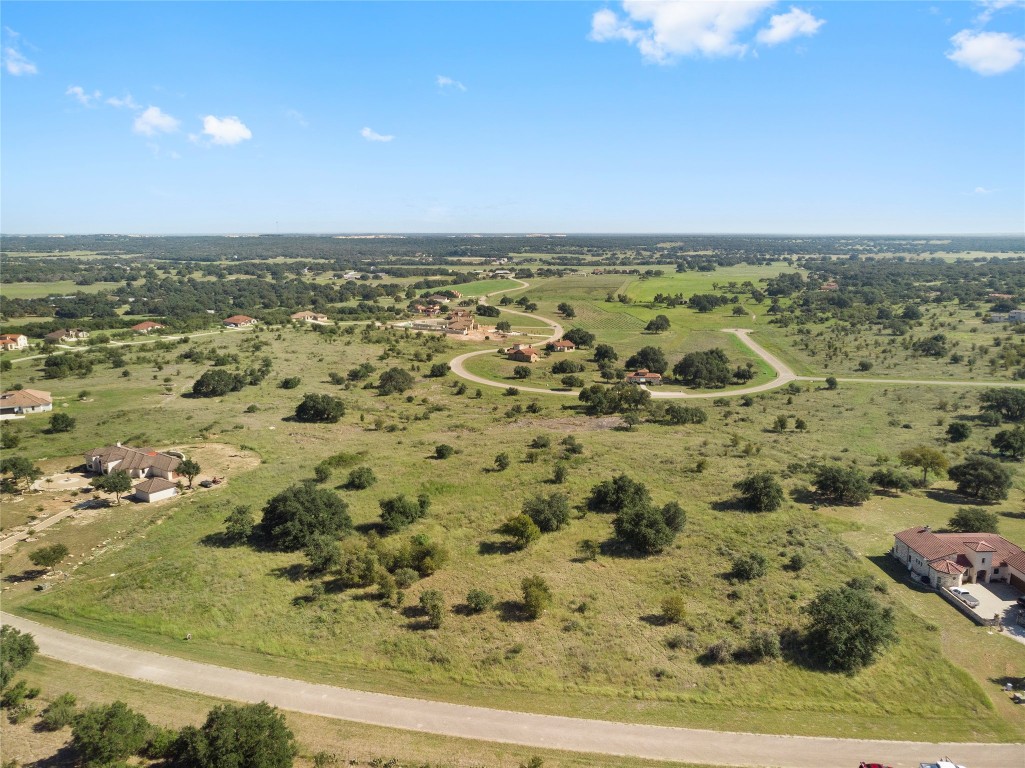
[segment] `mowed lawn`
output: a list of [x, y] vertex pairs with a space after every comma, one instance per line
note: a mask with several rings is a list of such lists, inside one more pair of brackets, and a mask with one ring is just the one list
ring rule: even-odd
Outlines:
[[[800, 394], [769, 393], [750, 405], [707, 406], [708, 423], [680, 428], [644, 423], [634, 431], [617, 430], [618, 420], [582, 417], [572, 397], [507, 396], [489, 388], [456, 395], [456, 378], [421, 379], [408, 395], [378, 397], [373, 390], [332, 386], [327, 375], [361, 364], [429, 368], [411, 359], [424, 345], [414, 335], [377, 333], [365, 344], [358, 330], [331, 340], [304, 327], [197, 338], [189, 344], [235, 350], [250, 337], [267, 342], [275, 370], [263, 384], [212, 400], [183, 397], [205, 366], [177, 359], [178, 350], [131, 349], [129, 378], [101, 363], [88, 378], [44, 382], [78, 425], [72, 433], [44, 436], [45, 420], [20, 421], [21, 452], [33, 458], [75, 456], [88, 446], [117, 441], [161, 447], [207, 440], [252, 449], [263, 462], [218, 490], [192, 494], [156, 512], [128, 504], [90, 520], [62, 524], [39, 541], [65, 541], [82, 565], [45, 595], [21, 582], [5, 593], [5, 609], [93, 635], [223, 664], [371, 689], [535, 711], [735, 730], [933, 740], [1021, 740], [1025, 726], [997, 700], [996, 668], [1025, 669], [1025, 646], [975, 631], [956, 611], [907, 589], [880, 565], [896, 530], [920, 517], [942, 524], [964, 500], [920, 491], [901, 499], [877, 498], [857, 508], [815, 508], [806, 492], [809, 462], [857, 463], [867, 471], [914, 444], [939, 444], [953, 461], [985, 443], [995, 430], [979, 428], [967, 444], [947, 446], [938, 419], [977, 412], [977, 392], [846, 384], [834, 392], [803, 384]], [[378, 520], [378, 500], [398, 493], [431, 495], [431, 514], [394, 539], [420, 533], [445, 542], [451, 558], [436, 574], [412, 586], [399, 609], [375, 600], [374, 590], [336, 590], [311, 604], [295, 600], [310, 591], [302, 554], [219, 546], [214, 535], [233, 506], [246, 503], [258, 511], [269, 497], [294, 482], [311, 477], [316, 462], [343, 451], [349, 458], [325, 486], [340, 486], [351, 466], [370, 465], [380, 482], [361, 492], [340, 490], [358, 526]], [[810, 670], [791, 657], [760, 664], [707, 665], [698, 659], [709, 645], [724, 638], [742, 646], [756, 630], [801, 631], [801, 608], [820, 590], [863, 574], [875, 574], [888, 589], [878, 597], [896, 610], [900, 639], [876, 664], [852, 678]], [[611, 519], [583, 508], [591, 486], [623, 471], [648, 485], [656, 504], [678, 499], [689, 515], [684, 531], [669, 552], [649, 559], [603, 553], [595, 562], [579, 561], [580, 540], [610, 541]], [[518, 552], [507, 552], [495, 529], [533, 493], [565, 492], [578, 511], [569, 526]], [[780, 512], [753, 516], [730, 507], [736, 481], [760, 469], [778, 473], [794, 499]], [[305, 425], [286, 420], [305, 391], [341, 396], [348, 411], [337, 425]], [[553, 587], [554, 606], [536, 623], [516, 620], [520, 580], [541, 573]], [[428, 587], [442, 591], [448, 609], [441, 629], [422, 630], [413, 607]], [[755, 550], [770, 563], [768, 576], [746, 584], [727, 578], [732, 558]], [[582, 319], [603, 312], [625, 340], [642, 320], [626, 310], [606, 313], [603, 290], [595, 303], [575, 307]], [[494, 593], [500, 608], [475, 617], [456, 610], [473, 586]], [[663, 627], [654, 617], [668, 594], [680, 594], [688, 606], [683, 624]], [[3, 564], [4, 576], [24, 572], [32, 545], [21, 545]], [[808, 433], [769, 431], [779, 413], [807, 420]], [[562, 458], [558, 442], [570, 434], [584, 445], [584, 454]], [[997, 511], [1015, 512], [1025, 503], [1020, 469], [1015, 492]], [[1025, 540], [1025, 521], [1005, 516], [1008, 538]], [[20, 362], [12, 379], [30, 385], [37, 371]], [[454, 445], [457, 454], [442, 462], [432, 457], [437, 443]], [[528, 446], [538, 434], [550, 435], [552, 447], [532, 454]], [[513, 404], [539, 403], [540, 413], [506, 415]], [[809, 564], [796, 574], [782, 567], [798, 551]], [[447, 359], [468, 348], [450, 340], [435, 360]], [[497, 452], [510, 453], [512, 467], [491, 472]], [[276, 384], [290, 374], [303, 378], [297, 390], [282, 390]], [[549, 482], [559, 461], [569, 468], [564, 485]], [[957, 637], [972, 638], [979, 655], [955, 649]], [[538, 286], [536, 301], [554, 307], [556, 300]], [[908, 691], [944, 691], [944, 696], [907, 696]], [[76, 398], [82, 389], [96, 394], [84, 403]]]

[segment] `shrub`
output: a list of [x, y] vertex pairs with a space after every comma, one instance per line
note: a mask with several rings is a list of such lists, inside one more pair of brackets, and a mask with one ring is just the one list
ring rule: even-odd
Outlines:
[[507, 452], [502, 452], [497, 454], [494, 460], [496, 471], [504, 471], [510, 466], [511, 460]]
[[73, 430], [76, 424], [76, 419], [65, 413], [61, 412], [57, 412], [52, 414], [49, 420], [49, 432], [53, 434], [69, 432]]
[[301, 378], [297, 376], [287, 377], [281, 380], [278, 386], [283, 389], [293, 389], [298, 387], [301, 383]]
[[421, 593], [419, 600], [420, 607], [427, 614], [427, 623], [429, 627], [437, 629], [442, 625], [444, 614], [444, 599], [443, 595], [439, 590], [433, 589], [429, 589]]
[[364, 466], [355, 468], [350, 472], [346, 483], [346, 487], [352, 490], [360, 490], [368, 488], [375, 484], [377, 480], [376, 476], [372, 469]]
[[826, 668], [851, 673], [871, 663], [885, 645], [896, 639], [892, 610], [881, 605], [868, 591], [846, 586], [821, 592], [803, 611], [809, 618], [809, 625], [805, 638], [806, 651]]
[[515, 544], [521, 549], [525, 548], [541, 537], [541, 530], [533, 520], [525, 514], [520, 514], [510, 518], [498, 528], [498, 532], [513, 539]]
[[486, 591], [479, 589], [471, 589], [467, 595], [466, 602], [471, 613], [481, 613], [491, 608], [494, 603], [494, 597]]
[[987, 501], [1005, 500], [1012, 485], [1012, 473], [995, 460], [980, 456], [969, 457], [965, 462], [950, 468], [948, 473], [950, 478], [957, 482], [957, 488], [960, 493]]
[[558, 530], [568, 523], [570, 511], [568, 497], [561, 493], [555, 493], [548, 496], [537, 495], [524, 502], [522, 513], [529, 517], [542, 532], [550, 532]]
[[200, 728], [189, 726], [183, 728], [174, 749], [174, 763], [192, 768], [226, 768], [230, 766], [252, 768], [291, 768], [298, 751], [294, 736], [288, 727], [284, 717], [276, 708], [263, 702], [253, 705], [221, 705], [213, 708]]
[[947, 426], [946, 433], [950, 442], [955, 443], [962, 442], [968, 439], [972, 433], [971, 425], [966, 422], [960, 421], [954, 421]]
[[396, 394], [404, 392], [412, 387], [414, 383], [414, 377], [407, 371], [400, 368], [394, 367], [382, 373], [379, 378], [378, 387], [379, 393], [383, 395]]
[[817, 491], [821, 495], [838, 503], [849, 504], [856, 504], [867, 500], [871, 495], [871, 488], [863, 473], [855, 467], [846, 468], [835, 465], [826, 465], [819, 468], [813, 481]]
[[70, 693], [64, 693], [52, 701], [42, 712], [40, 718], [40, 728], [47, 731], [56, 731], [70, 725], [76, 713], [76, 697]]
[[302, 401], [296, 408], [295, 417], [297, 421], [309, 423], [337, 423], [345, 413], [345, 405], [341, 400], [330, 395], [309, 393], [305, 395]]
[[734, 645], [732, 641], [728, 638], [722, 638], [708, 647], [703, 655], [708, 662], [714, 664], [725, 664], [733, 661]]
[[541, 576], [535, 576], [524, 578], [521, 584], [523, 596], [523, 601], [525, 613], [530, 619], [535, 620], [540, 617], [543, 613], [552, 604], [552, 595], [549, 585]]
[[754, 660], [769, 659], [777, 659], [781, 657], [782, 653], [780, 639], [778, 633], [770, 630], [764, 630], [753, 633], [747, 646], [746, 651], [749, 656]]
[[737, 483], [734, 487], [741, 492], [741, 504], [748, 510], [759, 512], [768, 512], [777, 510], [782, 504], [784, 500], [784, 491], [780, 484], [770, 472], [762, 472], [750, 476]]
[[914, 484], [911, 478], [904, 474], [892, 468], [887, 467], [876, 470], [869, 476], [868, 480], [871, 484], [887, 490], [905, 492], [911, 489]]
[[32, 635], [21, 631], [9, 625], [3, 625], [0, 629], [0, 690], [5, 689], [11, 681], [14, 675], [28, 664], [38, 650], [37, 646]]
[[661, 617], [664, 622], [668, 624], [674, 624], [682, 622], [686, 615], [686, 604], [683, 598], [678, 595], [670, 595], [663, 599], [661, 606]]
[[767, 561], [763, 554], [755, 552], [737, 557], [732, 561], [732, 566], [731, 575], [735, 578], [746, 581], [752, 580], [763, 577], [767, 571]]
[[393, 574], [398, 588], [405, 589], [409, 587], [414, 583], [419, 580], [420, 576], [418, 572], [411, 568], [402, 567], [396, 570]]
[[428, 374], [429, 377], [436, 378], [440, 378], [446, 376], [450, 370], [450, 366], [445, 362], [433, 364]]
[[54, 567], [70, 554], [68, 547], [62, 543], [56, 543], [51, 545], [41, 547], [34, 550], [29, 554], [29, 558], [32, 563], [40, 567], [49, 569]]
[[124, 702], [116, 701], [109, 705], [95, 705], [86, 709], [74, 718], [72, 726], [72, 744], [79, 757], [88, 765], [101, 765], [122, 760], [141, 751], [150, 738], [152, 727], [144, 716], [131, 710]]
[[307, 484], [296, 484], [276, 495], [265, 506], [260, 527], [261, 531], [274, 546], [284, 551], [296, 551], [305, 547], [311, 538], [319, 534], [338, 536], [351, 530], [352, 525], [346, 502], [330, 491]]
[[416, 500], [410, 499], [401, 494], [395, 497], [380, 500], [379, 504], [381, 511], [381, 520], [387, 530], [392, 533], [401, 530], [426, 515], [429, 503], [426, 497]]
[[241, 505], [235, 507], [235, 508], [224, 521], [226, 526], [225, 536], [230, 541], [236, 543], [240, 543], [247, 540], [252, 534], [255, 524], [255, 519], [249, 506]]
[[443, 460], [449, 458], [455, 453], [455, 449], [451, 445], [445, 444], [440, 444], [435, 447], [435, 458]]
[[656, 554], [661, 552], [671, 544], [686, 522], [686, 514], [677, 503], [671, 502], [661, 509], [649, 505], [630, 507], [619, 513], [613, 523], [616, 536], [627, 546], [643, 554]]
[[996, 512], [992, 512], [980, 507], [960, 507], [957, 512], [950, 520], [948, 524], [952, 531], [966, 533], [997, 533], [999, 524], [999, 517]]

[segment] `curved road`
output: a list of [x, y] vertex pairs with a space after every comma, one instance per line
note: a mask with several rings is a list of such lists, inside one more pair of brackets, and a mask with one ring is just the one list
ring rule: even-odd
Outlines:
[[[750, 338], [751, 329], [730, 328], [721, 330], [734, 335], [774, 370], [775, 378], [759, 385], [702, 393], [656, 391], [650, 390], [653, 399], [706, 399], [759, 393], [778, 388], [794, 381], [825, 382], [826, 376], [803, 376], [795, 374], [783, 361]], [[482, 350], [462, 354], [448, 362], [453, 373], [476, 384], [505, 389], [511, 386], [522, 392], [555, 395], [579, 396], [579, 390], [567, 389], [557, 390], [499, 382], [471, 373], [465, 369], [465, 362], [472, 358], [496, 353], [492, 350]], [[968, 381], [935, 379], [929, 380], [837, 378], [838, 382], [882, 384], [1025, 387], [1025, 383]], [[537, 343], [544, 344], [562, 337], [564, 330], [560, 324], [542, 316], [502, 308], [504, 312], [528, 317], [543, 322], [552, 329], [553, 334]], [[489, 293], [480, 301], [485, 304], [488, 297], [529, 287], [528, 283], [516, 279], [522, 286]]]
[[282, 709], [338, 719], [448, 736], [550, 749], [733, 766], [784, 766], [788, 768], [851, 768], [864, 759], [904, 768], [945, 755], [972, 768], [1022, 768], [1025, 764], [1025, 746], [1018, 744], [927, 743], [800, 737], [713, 731], [633, 724], [524, 713], [370, 693], [226, 668], [84, 638], [9, 614], [0, 614], [1, 622], [32, 633], [43, 655], [84, 667], [173, 688], [241, 702], [267, 702]]

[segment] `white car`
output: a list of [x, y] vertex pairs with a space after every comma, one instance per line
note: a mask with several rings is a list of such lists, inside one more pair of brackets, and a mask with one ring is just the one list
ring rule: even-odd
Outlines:
[[979, 606], [979, 600], [970, 594], [967, 589], [956, 587], [951, 587], [950, 592], [959, 598], [963, 602], [970, 607], [974, 608]]

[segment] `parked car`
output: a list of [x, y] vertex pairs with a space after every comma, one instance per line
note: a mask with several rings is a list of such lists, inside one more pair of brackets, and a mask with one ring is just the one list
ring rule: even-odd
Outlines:
[[973, 609], [979, 606], [979, 600], [970, 594], [967, 589], [956, 587], [951, 587], [950, 592], [967, 605]]

